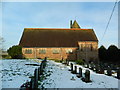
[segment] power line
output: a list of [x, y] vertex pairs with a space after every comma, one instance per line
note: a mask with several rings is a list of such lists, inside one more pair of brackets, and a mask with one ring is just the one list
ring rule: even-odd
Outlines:
[[112, 11], [109, 19], [104, 32], [102, 37], [100, 41], [102, 44], [102, 41], [105, 35], [107, 30], [112, 17], [116, 6], [117, 5], [117, 1], [119, 1], [117, 0], [116, 1], [115, 3]]

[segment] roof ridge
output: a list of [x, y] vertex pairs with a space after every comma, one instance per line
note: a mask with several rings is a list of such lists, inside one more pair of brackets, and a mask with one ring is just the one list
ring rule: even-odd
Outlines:
[[29, 30], [36, 30], [41, 29], [39, 30], [44, 30], [48, 29], [49, 30], [92, 30], [94, 29], [90, 29], [80, 28], [24, 28], [25, 31], [26, 29]]

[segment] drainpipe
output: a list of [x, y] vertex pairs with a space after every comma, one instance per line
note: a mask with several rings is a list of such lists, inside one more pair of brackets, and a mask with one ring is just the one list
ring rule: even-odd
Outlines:
[[60, 52], [61, 50], [60, 54], [61, 58], [62, 61], [62, 47], [60, 47]]
[[36, 46], [35, 49], [35, 53], [33, 54], [35, 54], [34, 58], [36, 58]]
[[87, 59], [87, 46], [85, 41], [85, 57], [87, 62], [88, 62]]

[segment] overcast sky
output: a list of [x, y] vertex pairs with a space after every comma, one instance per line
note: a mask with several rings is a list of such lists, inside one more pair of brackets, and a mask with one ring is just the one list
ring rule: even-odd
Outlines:
[[[114, 5], [114, 2], [74, 2], [76, 3], [70, 2], [26, 2], [3, 2], [2, 5], [2, 35], [5, 40], [4, 46], [6, 49], [14, 45], [20, 44], [19, 43], [20, 39], [23, 32], [24, 28], [69, 28], [70, 26], [70, 20], [74, 20], [76, 19], [81, 28], [92, 28], [98, 37], [99, 43], [101, 39], [105, 30], [105, 28], [106, 26], [111, 13]], [[117, 46], [118, 46], [118, 7], [116, 7], [112, 18], [107, 31], [103, 40], [98, 46], [103, 45], [107, 48], [109, 45], [113, 44]]]

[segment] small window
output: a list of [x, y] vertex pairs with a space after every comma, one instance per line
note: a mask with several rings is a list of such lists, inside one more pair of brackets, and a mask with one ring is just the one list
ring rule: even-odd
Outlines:
[[25, 54], [32, 54], [32, 50], [30, 49], [26, 49], [25, 52]]
[[39, 49], [39, 54], [46, 54], [46, 50], [45, 49], [41, 49], [40, 51]]
[[59, 54], [61, 52], [59, 50], [55, 49], [53, 50], [53, 54]]
[[72, 49], [67, 49], [66, 52], [68, 54], [72, 54], [73, 53]]

